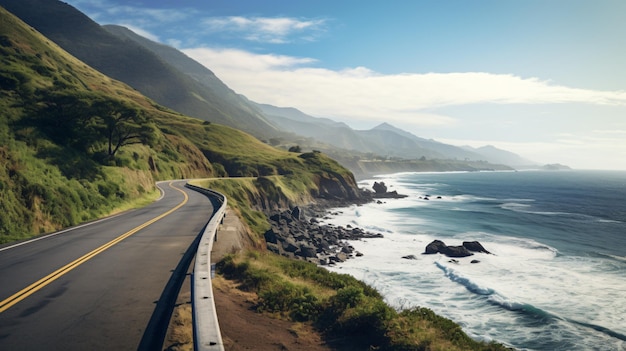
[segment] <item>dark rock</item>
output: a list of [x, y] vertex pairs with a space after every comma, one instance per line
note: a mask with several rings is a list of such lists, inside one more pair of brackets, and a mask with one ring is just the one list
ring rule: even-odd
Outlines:
[[[384, 182], [375, 182], [373, 186], [373, 190], [376, 192], [371, 196], [374, 198], [404, 198], [408, 196], [406, 195], [402, 195], [397, 193], [397, 191], [388, 192], [387, 187]], [[381, 202], [377, 202], [378, 204], [383, 203]]]
[[291, 215], [293, 219], [298, 220], [304, 220], [304, 214], [303, 214], [301, 209], [297, 206], [291, 210]]
[[343, 253], [339, 253], [334, 256], [329, 257], [330, 261], [332, 262], [341, 263], [346, 261], [349, 257], [347, 254]]
[[348, 254], [352, 254], [354, 250], [353, 247], [349, 246], [343, 246], [341, 250], [342, 253]]
[[490, 254], [490, 252], [485, 249], [478, 241], [475, 241], [469, 242], [466, 241], [462, 243], [463, 247], [464, 247], [470, 251], [483, 253]]
[[404, 198], [408, 197], [408, 195], [398, 194], [397, 191], [393, 190], [395, 191], [382, 193], [377, 193], [372, 196], [375, 198], [386, 198], [397, 199]]
[[452, 263], [458, 264], [459, 262], [459, 261], [455, 259], [452, 259], [447, 262]]
[[448, 246], [441, 250], [440, 252], [444, 254], [449, 257], [465, 257], [473, 255], [468, 249], [463, 246]]
[[317, 249], [314, 247], [307, 244], [308, 245], [301, 245], [299, 251], [296, 252], [296, 254], [301, 256], [304, 257], [317, 257]]
[[415, 260], [418, 258], [414, 255], [408, 255], [406, 256], [401, 257], [404, 259]]
[[293, 238], [287, 238], [281, 243], [284, 251], [293, 253], [297, 251], [299, 248]]
[[271, 228], [267, 231], [266, 231], [264, 235], [266, 242], [274, 244], [277, 244], [278, 242], [278, 236], [276, 232], [275, 233], [274, 228]]
[[427, 254], [435, 254], [441, 252], [441, 249], [447, 247], [445, 243], [439, 240], [434, 240], [434, 241], [430, 243], [427, 245], [424, 253]]
[[387, 192], [387, 187], [384, 182], [374, 182], [374, 183], [373, 187], [372, 187], [376, 194], [383, 194]]
[[269, 242], [266, 244], [268, 251], [272, 252], [276, 254], [281, 254], [280, 247], [280, 246], [274, 243], [269, 243]]
[[465, 257], [473, 255], [470, 251], [463, 246], [448, 246], [443, 242], [439, 240], [435, 240], [428, 244], [425, 249], [425, 254], [433, 254], [440, 253], [445, 255], [449, 257]]
[[474, 264], [479, 263], [481, 262], [478, 260], [472, 260], [470, 263]]
[[280, 214], [276, 213], [278, 214], [274, 214], [269, 217], [270, 220], [275, 222], [279, 222], [280, 220]]

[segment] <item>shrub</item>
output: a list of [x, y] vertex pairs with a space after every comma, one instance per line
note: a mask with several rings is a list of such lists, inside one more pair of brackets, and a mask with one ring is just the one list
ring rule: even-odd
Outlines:
[[260, 301], [257, 307], [259, 311], [287, 313], [293, 320], [300, 321], [310, 321], [315, 319], [319, 314], [321, 307], [318, 299], [308, 288], [294, 285], [288, 282], [284, 282], [281, 284], [273, 284], [259, 292]]

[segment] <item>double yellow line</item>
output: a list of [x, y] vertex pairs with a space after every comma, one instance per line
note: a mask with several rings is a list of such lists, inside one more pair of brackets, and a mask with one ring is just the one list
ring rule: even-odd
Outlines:
[[188, 195], [180, 189], [174, 187], [170, 181], [169, 186], [174, 189], [180, 192], [184, 195], [184, 200], [175, 207], [164, 213], [140, 225], [90, 252], [60, 268], [23, 289], [4, 300], [0, 302], [0, 313], [1, 313], [28, 297], [72, 270], [80, 265], [132, 235], [174, 212], [183, 206], [188, 202]]

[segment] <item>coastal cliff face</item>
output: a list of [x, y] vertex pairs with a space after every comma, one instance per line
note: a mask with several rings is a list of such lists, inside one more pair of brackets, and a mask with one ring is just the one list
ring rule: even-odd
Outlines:
[[[321, 201], [342, 204], [360, 202], [364, 200], [365, 196], [357, 186], [353, 176], [350, 174], [346, 176], [334, 173], [324, 173], [326, 174], [314, 175], [308, 185], [304, 182], [300, 183], [293, 179], [286, 179], [278, 177], [258, 177], [252, 182], [251, 186], [241, 190], [251, 208], [267, 213], [289, 209], [295, 206], [307, 205]], [[299, 190], [304, 186], [306, 190]]]
[[316, 197], [332, 200], [347, 201], [359, 200], [362, 197], [353, 176], [345, 176], [335, 173], [324, 176], [319, 176], [316, 181], [318, 189], [315, 193]]
[[349, 170], [342, 166], [336, 161], [318, 152], [300, 154], [300, 158], [304, 160], [306, 164], [311, 171], [313, 176], [311, 180], [315, 186], [311, 191], [311, 195], [315, 198], [319, 198], [329, 200], [349, 202], [355, 202], [363, 199], [363, 194], [358, 187], [354, 175]]

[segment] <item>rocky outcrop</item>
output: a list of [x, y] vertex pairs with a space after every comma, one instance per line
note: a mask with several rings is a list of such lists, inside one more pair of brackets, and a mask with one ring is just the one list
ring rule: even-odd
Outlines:
[[453, 257], [457, 258], [461, 257], [465, 257], [473, 255], [469, 250], [462, 246], [447, 246], [442, 249], [441, 253], [447, 256], [448, 257]]
[[319, 223], [317, 218], [323, 216], [316, 212], [309, 220], [301, 207], [294, 207], [293, 209], [273, 214], [269, 217], [271, 228], [264, 233], [267, 249], [277, 254], [292, 258], [305, 260], [323, 265], [338, 263], [362, 254], [356, 251], [347, 241], [368, 238], [381, 238], [383, 234], [367, 232], [359, 228], [344, 228], [339, 226], [325, 225]]
[[374, 192], [372, 196], [374, 198], [403, 198], [408, 197], [408, 195], [398, 194], [396, 190], [389, 192], [387, 191], [387, 187], [384, 182], [380, 181], [382, 182], [374, 182], [374, 184], [372, 188]]
[[372, 187], [376, 194], [382, 194], [386, 193], [388, 188], [387, 187], [384, 182], [380, 181], [382, 182], [374, 182], [373, 187]]
[[450, 246], [446, 245], [443, 241], [438, 240], [434, 240], [426, 246], [424, 254], [433, 254], [440, 253], [445, 255], [449, 257], [453, 257], [457, 258], [461, 257], [465, 257], [473, 255], [472, 251], [473, 252], [485, 253], [490, 254], [478, 241], [467, 242], [463, 242], [462, 246]]
[[448, 246], [443, 242], [439, 240], [434, 240], [426, 246], [424, 254], [434, 254], [442, 252], [443, 247], [444, 248]]
[[473, 252], [477, 252], [489, 254], [491, 253], [485, 249], [478, 241], [474, 241], [468, 242], [466, 241], [462, 243], [462, 246], [466, 248], [468, 250]]

